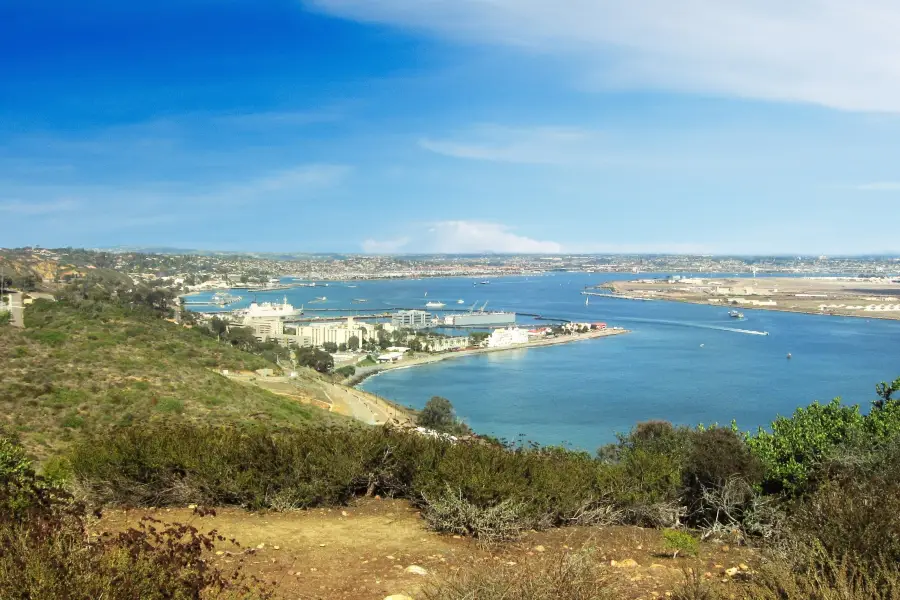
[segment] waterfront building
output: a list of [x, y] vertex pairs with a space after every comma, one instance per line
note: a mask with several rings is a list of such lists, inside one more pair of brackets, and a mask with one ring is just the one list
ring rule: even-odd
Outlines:
[[431, 321], [432, 315], [426, 311], [418, 310], [400, 310], [393, 314], [391, 324], [397, 328], [418, 329], [427, 327]]
[[524, 329], [514, 328], [509, 328], [505, 329], [497, 329], [487, 338], [486, 342], [487, 348], [499, 348], [519, 344], [527, 343], [529, 340], [528, 331]]

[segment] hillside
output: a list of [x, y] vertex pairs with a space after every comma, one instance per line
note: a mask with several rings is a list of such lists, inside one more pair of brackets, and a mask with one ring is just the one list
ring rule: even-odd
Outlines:
[[[220, 375], [218, 370], [249, 371], [276, 366], [260, 358], [147, 313], [105, 303], [80, 309], [68, 304], [39, 301], [26, 311], [26, 330], [0, 327], [0, 361], [3, 384], [0, 393], [0, 423], [18, 433], [29, 450], [40, 457], [66, 446], [77, 430], [92, 431], [112, 426], [176, 417], [194, 419], [209, 423], [258, 421], [275, 424], [296, 424], [337, 418], [320, 409], [300, 403], [296, 398], [273, 394], [255, 386], [234, 382]], [[297, 393], [311, 401], [320, 400], [321, 389], [310, 376], [309, 385]]]

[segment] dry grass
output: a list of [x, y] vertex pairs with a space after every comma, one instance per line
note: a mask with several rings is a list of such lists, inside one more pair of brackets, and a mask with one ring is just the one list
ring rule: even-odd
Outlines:
[[612, 600], [618, 598], [613, 585], [611, 575], [597, 562], [593, 548], [586, 547], [581, 550], [562, 554], [544, 561], [531, 560], [521, 564], [497, 566], [462, 572], [427, 587], [421, 594], [422, 600]]

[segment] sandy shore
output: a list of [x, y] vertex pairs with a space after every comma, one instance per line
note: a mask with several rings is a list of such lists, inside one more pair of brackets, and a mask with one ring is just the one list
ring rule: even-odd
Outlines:
[[419, 355], [393, 363], [375, 365], [368, 367], [358, 367], [355, 375], [343, 383], [349, 386], [357, 386], [370, 376], [386, 371], [430, 364], [446, 360], [481, 354], [531, 348], [551, 346], [608, 337], [629, 333], [626, 329], [607, 329], [581, 334], [567, 335], [499, 348], [478, 348], [453, 352]]

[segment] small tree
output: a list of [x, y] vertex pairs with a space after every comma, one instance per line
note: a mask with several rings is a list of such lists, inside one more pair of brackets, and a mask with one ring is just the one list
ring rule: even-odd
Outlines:
[[227, 322], [217, 316], [213, 316], [210, 322], [210, 328], [214, 334], [216, 334], [217, 338], [221, 340], [222, 336], [227, 332]]
[[896, 378], [892, 383], [883, 382], [876, 385], [876, 392], [879, 397], [880, 398], [872, 403], [874, 409], [882, 409], [893, 400], [892, 396], [894, 392], [900, 391], [900, 378]]
[[328, 353], [316, 348], [303, 347], [305, 348], [298, 348], [295, 352], [298, 365], [309, 367], [321, 373], [330, 373], [334, 366], [334, 361], [332, 356]]
[[336, 343], [332, 342], [325, 342], [322, 346], [325, 351], [330, 353], [334, 353], [338, 351], [338, 346]]
[[418, 418], [418, 422], [421, 426], [438, 431], [446, 432], [454, 427], [457, 421], [454, 408], [452, 404], [448, 399], [438, 396], [433, 396], [426, 404]]
[[351, 351], [355, 351], [359, 350], [360, 346], [360, 338], [354, 335], [349, 338], [347, 346]]

